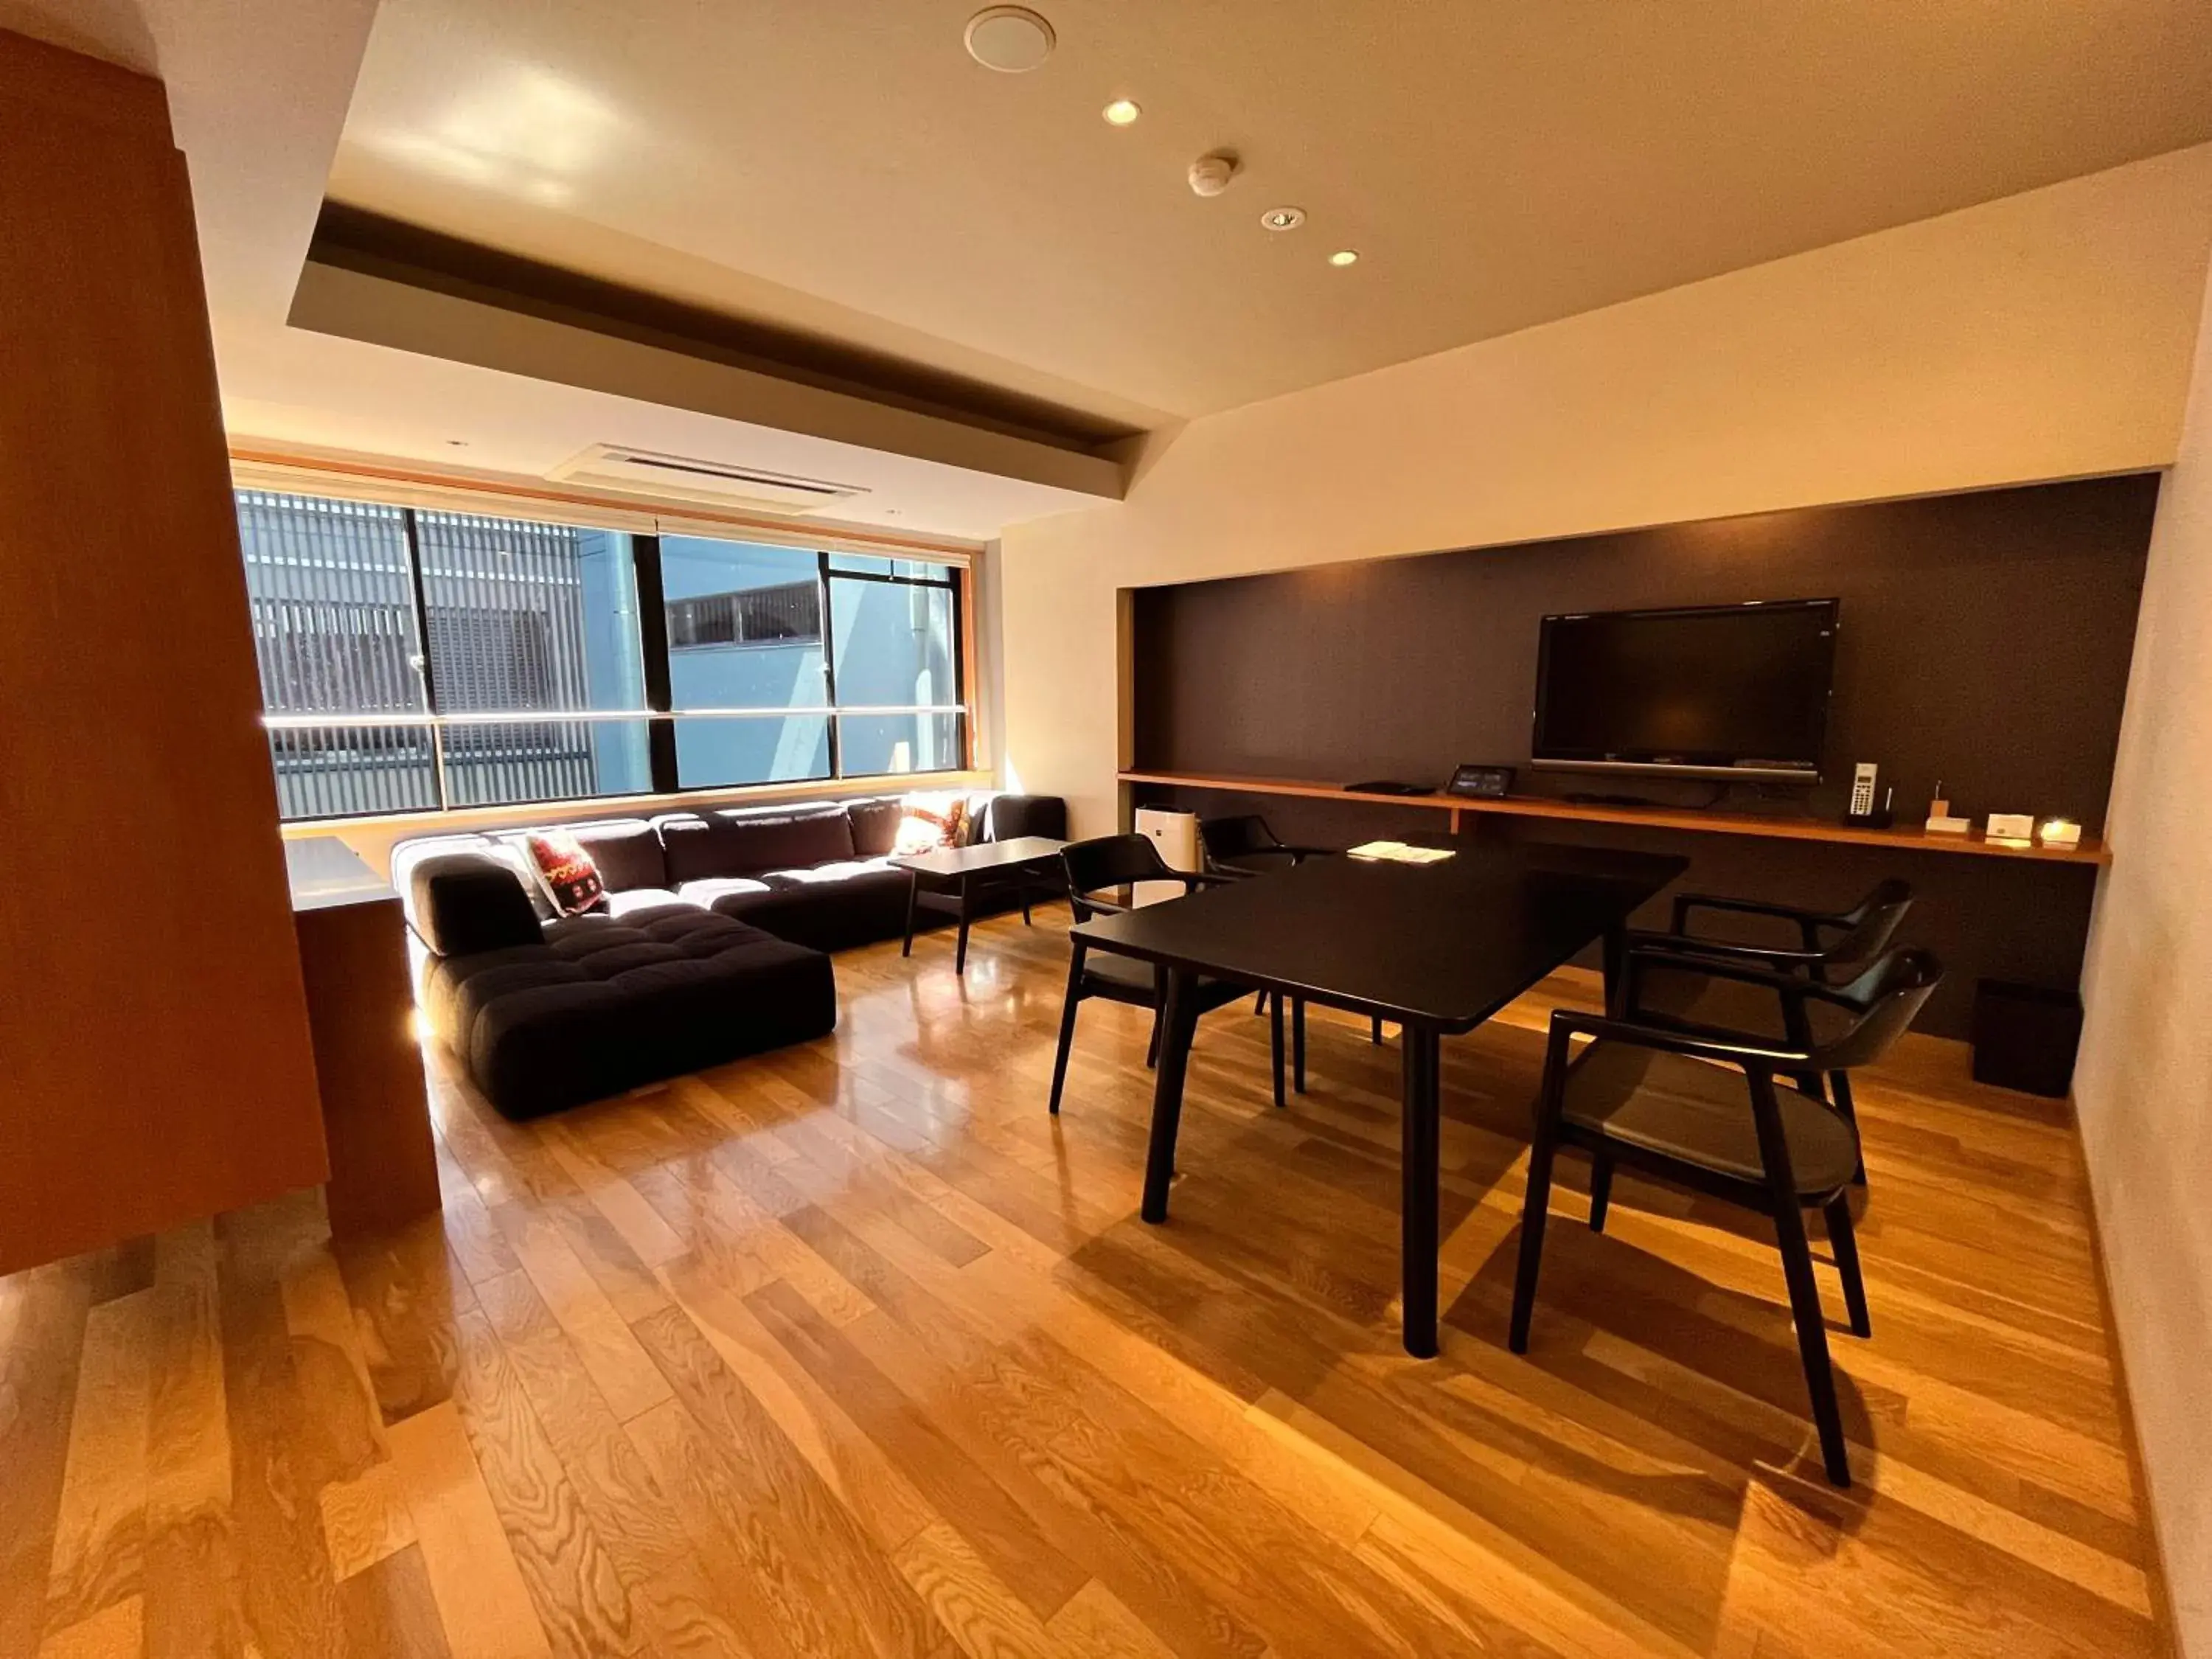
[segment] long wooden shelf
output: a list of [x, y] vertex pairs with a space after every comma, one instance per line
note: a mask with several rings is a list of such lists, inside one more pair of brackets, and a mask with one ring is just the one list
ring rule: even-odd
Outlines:
[[1490, 814], [1784, 839], [1875, 846], [1901, 851], [1944, 853], [2094, 866], [2109, 865], [2112, 854], [2100, 840], [2085, 835], [2078, 848], [2068, 848], [2009, 845], [1988, 840], [1978, 830], [1964, 836], [1932, 835], [1916, 826], [1882, 830], [1849, 826], [1832, 821], [1715, 811], [1583, 804], [1547, 798], [1516, 796], [1498, 799], [1475, 799], [1448, 795], [1401, 796], [1354, 791], [1319, 781], [1125, 770], [1117, 775], [1121, 782], [1345, 801], [1435, 811], [1449, 813], [1449, 829], [1458, 831], [1464, 814]]

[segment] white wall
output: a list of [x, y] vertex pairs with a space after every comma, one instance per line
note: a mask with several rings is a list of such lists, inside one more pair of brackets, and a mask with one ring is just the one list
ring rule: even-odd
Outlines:
[[[2212, 228], [2212, 147], [2204, 145], [1204, 419], [1152, 446], [1125, 502], [1010, 527], [1001, 547], [1006, 776], [1022, 787], [1067, 796], [1079, 834], [1115, 828], [1118, 742], [1116, 590], [1125, 586], [1796, 507], [2162, 466], [2175, 456]], [[1388, 283], [1388, 269], [1361, 266], [1354, 280]]]
[[2164, 485], [2151, 548], [2109, 820], [2116, 858], [2100, 893], [2085, 975], [2087, 1019], [2075, 1092], [2136, 1419], [2186, 1656], [2212, 1656], [2212, 1213], [2203, 1186], [2212, 1173], [2212, 284], [2208, 286], [2180, 456]]

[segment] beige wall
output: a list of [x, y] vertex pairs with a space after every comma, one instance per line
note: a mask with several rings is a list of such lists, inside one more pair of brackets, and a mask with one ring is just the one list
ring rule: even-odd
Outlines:
[[2212, 145], [2104, 173], [1192, 422], [1146, 454], [1125, 502], [1013, 526], [1002, 541], [1005, 767], [1010, 786], [1067, 795], [1082, 834], [1115, 827], [1117, 587], [1801, 506], [2160, 466], [2175, 455], [2212, 226]]
[[2089, 1012], [2075, 1091], [2135, 1413], [2186, 1655], [2212, 1656], [2212, 1216], [2203, 1187], [2212, 1169], [2212, 285], [2209, 285], [2180, 459], [2164, 485], [2146, 581], [2109, 823], [2117, 857], [2101, 892], [2084, 979]]

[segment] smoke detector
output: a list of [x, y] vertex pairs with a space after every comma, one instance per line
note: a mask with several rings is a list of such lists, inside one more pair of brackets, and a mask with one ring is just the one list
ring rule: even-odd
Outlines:
[[1194, 193], [1201, 198], [1215, 198], [1226, 190], [1240, 168], [1240, 159], [1234, 151], [1220, 150], [1205, 155], [1191, 163], [1188, 173], [1188, 181]]
[[974, 59], [988, 69], [1003, 73], [1025, 73], [1041, 67], [1054, 49], [1056, 36], [1048, 19], [1028, 8], [1017, 5], [996, 5], [980, 11], [969, 20], [964, 34], [965, 47]]

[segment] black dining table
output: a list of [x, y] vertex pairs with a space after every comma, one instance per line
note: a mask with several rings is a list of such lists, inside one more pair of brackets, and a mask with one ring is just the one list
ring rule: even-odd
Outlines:
[[1440, 1038], [1473, 1030], [1593, 944], [1603, 945], [1608, 1006], [1614, 1004], [1630, 915], [1687, 869], [1684, 857], [1571, 846], [1440, 837], [1428, 843], [1454, 854], [1438, 863], [1414, 865], [1348, 856], [1326, 858], [1079, 925], [1072, 931], [1086, 946], [1152, 963], [1166, 975], [1153, 1112], [1141, 1212], [1146, 1223], [1165, 1222], [1189, 1054], [1199, 1012], [1189, 990], [1199, 975], [1235, 981], [1400, 1024], [1402, 1030], [1401, 1231], [1404, 1346], [1418, 1358], [1437, 1352]]

